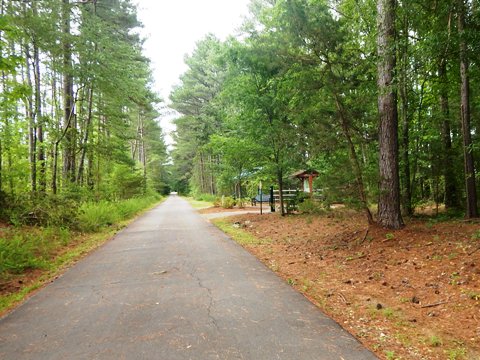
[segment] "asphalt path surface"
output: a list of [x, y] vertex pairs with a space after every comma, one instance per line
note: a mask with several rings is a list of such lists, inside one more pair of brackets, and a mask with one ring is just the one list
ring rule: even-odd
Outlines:
[[165, 360], [188, 359], [250, 359], [254, 360], [287, 359], [342, 359], [360, 360], [377, 358], [356, 340], [251, 255], [196, 213], [185, 200], [172, 195], [166, 202], [141, 217], [104, 246], [87, 257], [10, 314], [0, 320], [0, 359], [156, 359]]

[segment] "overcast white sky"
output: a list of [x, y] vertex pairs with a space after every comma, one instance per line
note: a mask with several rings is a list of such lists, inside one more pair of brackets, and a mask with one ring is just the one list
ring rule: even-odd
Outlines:
[[142, 33], [149, 38], [145, 44], [146, 56], [151, 59], [154, 70], [156, 88], [166, 101], [173, 85], [178, 82], [179, 75], [186, 70], [183, 60], [185, 54], [191, 53], [195, 46], [195, 43], [209, 33], [214, 33], [218, 38], [225, 39], [229, 34], [234, 34], [242, 22], [243, 18], [247, 13], [249, 0], [134, 0], [138, 5], [138, 15], [144, 26]]
[[[234, 34], [242, 23], [243, 19], [248, 13], [248, 6], [249, 0], [133, 0], [138, 6], [138, 16], [144, 27], [141, 33], [148, 38], [144, 46], [146, 57], [151, 58], [155, 81], [155, 89], [167, 103], [172, 86], [177, 84], [179, 77], [186, 69], [184, 62], [184, 54], [190, 54], [194, 50], [196, 42], [200, 40], [208, 33], [212, 33], [223, 40], [229, 35]], [[166, 140], [169, 145], [172, 141], [168, 132], [172, 131], [171, 116], [166, 116], [161, 119], [161, 124], [166, 134]]]

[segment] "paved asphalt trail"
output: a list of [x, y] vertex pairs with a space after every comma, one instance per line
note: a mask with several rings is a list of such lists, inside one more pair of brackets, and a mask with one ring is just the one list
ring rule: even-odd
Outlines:
[[12, 313], [0, 320], [0, 359], [154, 359], [165, 360], [188, 359], [249, 359], [253, 360], [288, 359], [296, 360], [311, 359], [377, 359], [353, 338], [252, 256], [195, 213], [187, 202], [173, 195], [160, 206], [141, 217], [104, 246], [83, 260]]

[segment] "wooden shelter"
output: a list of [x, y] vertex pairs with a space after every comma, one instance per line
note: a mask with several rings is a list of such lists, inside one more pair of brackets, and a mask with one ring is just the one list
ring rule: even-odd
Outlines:
[[313, 179], [317, 177], [318, 177], [319, 173], [315, 170], [312, 169], [308, 170], [301, 170], [296, 172], [291, 175], [292, 178], [296, 178], [300, 180], [301, 184], [301, 189], [305, 192], [311, 194], [309, 195], [313, 195]]

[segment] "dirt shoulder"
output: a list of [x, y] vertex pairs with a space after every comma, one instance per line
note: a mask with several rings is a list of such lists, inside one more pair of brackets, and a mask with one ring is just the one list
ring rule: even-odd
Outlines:
[[374, 226], [368, 227], [360, 214], [343, 210], [324, 216], [295, 215], [282, 218], [276, 214], [257, 215], [249, 214], [229, 217], [220, 221], [227, 232], [236, 233], [239, 229], [254, 237], [253, 241], [243, 241], [243, 246], [308, 298], [383, 359], [480, 359], [480, 224], [462, 221], [438, 222], [434, 220], [411, 220], [403, 230], [389, 231]]

